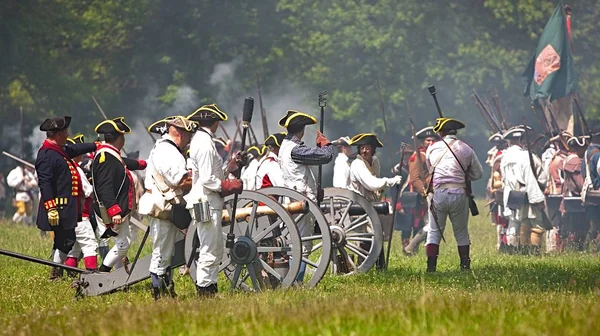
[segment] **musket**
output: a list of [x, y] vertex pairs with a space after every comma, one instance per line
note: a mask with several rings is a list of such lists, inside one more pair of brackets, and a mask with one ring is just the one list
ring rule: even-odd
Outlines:
[[[396, 207], [396, 203], [400, 200], [401, 194], [401, 189], [399, 185], [395, 186], [396, 190], [396, 199], [392, 198], [392, 202], [395, 202], [392, 206], [392, 227], [387, 247], [387, 251], [385, 259], [385, 265], [384, 269], [388, 269], [392, 243], [393, 233], [393, 226], [395, 222], [397, 212]], [[400, 148], [401, 154], [399, 166], [399, 171], [402, 175], [402, 167], [404, 160], [405, 149], [407, 144], [401, 141]]]
[[35, 165], [16, 156], [9, 153], [5, 151], [3, 151], [2, 154], [12, 159], [29, 167], [35, 169]]
[[413, 141], [413, 145], [415, 150], [415, 152], [419, 166], [419, 171], [418, 171], [420, 179], [423, 183], [425, 187], [425, 178], [423, 175], [423, 165], [422, 158], [419, 147], [417, 143], [416, 131], [415, 128], [412, 116], [412, 112], [410, 108], [408, 100], [405, 101], [406, 105], [407, 113], [409, 117], [409, 121], [410, 123]]
[[261, 111], [261, 115], [263, 130], [264, 139], [267, 139], [270, 134], [268, 128], [268, 123], [266, 117], [266, 112], [264, 108], [263, 103], [261, 91], [261, 85], [260, 76], [259, 72], [256, 72], [256, 83], [258, 92], [260, 109]]
[[259, 143], [257, 139], [256, 135], [251, 124], [249, 124], [250, 135], [251, 135], [253, 139], [253, 143], [256, 145], [260, 144]]
[[547, 134], [551, 134], [552, 132], [552, 128], [543, 111], [539, 112], [536, 108], [535, 103], [532, 103], [531, 107], [538, 121], [542, 126], [545, 130]]
[[498, 94], [496, 89], [494, 88], [492, 93], [492, 89], [491, 87], [488, 91], [489, 96], [490, 95], [496, 109], [496, 111], [500, 119], [502, 130], [506, 130], [507, 128], [505, 117], [503, 114]]
[[484, 120], [486, 115], [489, 120], [490, 124], [494, 127], [496, 133], [502, 130], [502, 127], [499, 125], [497, 120], [495, 120], [492, 114], [481, 99], [476, 91], [476, 90], [473, 89], [473, 95], [475, 98], [477, 103], [479, 103], [478, 107], [481, 106], [481, 111], [483, 111], [484, 118]]
[[[462, 164], [448, 143], [444, 139], [440, 139], [447, 147], [449, 151], [455, 158], [464, 173], [465, 177], [465, 187], [467, 195], [469, 199], [469, 206], [472, 216], [480, 215], [472, 193], [472, 187], [471, 182], [468, 178], [467, 171]], [[443, 118], [443, 115], [437, 99], [436, 94], [435, 86], [430, 86], [428, 89], [434, 100], [440, 118]]]
[[482, 116], [487, 125], [490, 132], [494, 133], [498, 131], [498, 130], [495, 126], [492, 121], [491, 122], [484, 112], [483, 108], [479, 102], [478, 102], [476, 97], [474, 96], [476, 95], [472, 95], [472, 97], [476, 106], [478, 110]]

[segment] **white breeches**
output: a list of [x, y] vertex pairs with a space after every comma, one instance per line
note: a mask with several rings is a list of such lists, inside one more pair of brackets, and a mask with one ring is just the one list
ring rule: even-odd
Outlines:
[[67, 257], [79, 258], [82, 252], [84, 257], [96, 256], [96, 252], [98, 247], [98, 243], [93, 229], [88, 217], [84, 217], [82, 221], [78, 223], [75, 229], [76, 241], [73, 247], [69, 253]]
[[[115, 237], [111, 237], [115, 240], [115, 244], [109, 252], [103, 261], [103, 265], [110, 267], [112, 267], [119, 262], [126, 256], [129, 249], [131, 240], [130, 237], [129, 219], [128, 218], [121, 224], [112, 228], [112, 230], [119, 234]], [[96, 218], [99, 227], [105, 227], [103, 224], [102, 219], [98, 216]], [[99, 231], [103, 233], [103, 230]]]
[[106, 229], [106, 228], [99, 216], [96, 216], [96, 224], [97, 222], [96, 234], [98, 238], [98, 243], [99, 247], [107, 247], [109, 246], [108, 241], [109, 243], [109, 238], [99, 238]]
[[174, 253], [174, 249], [175, 239], [178, 232], [177, 227], [169, 221], [150, 217], [150, 234], [152, 238], [152, 253], [149, 271], [158, 275], [162, 275], [166, 273], [167, 268], [171, 266], [171, 259]]
[[205, 222], [197, 222], [197, 233], [199, 240], [199, 256], [197, 264], [197, 286], [204, 287], [217, 283], [218, 277], [219, 267], [223, 257], [224, 251], [224, 242], [222, 226], [222, 210], [211, 209], [211, 221]]
[[428, 234], [426, 244], [433, 244], [440, 245], [442, 234], [446, 226], [446, 222], [449, 217], [452, 224], [453, 232], [458, 246], [465, 246], [470, 245], [470, 241], [468, 229], [469, 208], [468, 204], [469, 200], [466, 194], [458, 194], [450, 193], [445, 189], [434, 191], [433, 200], [434, 208], [437, 215], [437, 223], [431, 210], [428, 211], [428, 219], [430, 228]]

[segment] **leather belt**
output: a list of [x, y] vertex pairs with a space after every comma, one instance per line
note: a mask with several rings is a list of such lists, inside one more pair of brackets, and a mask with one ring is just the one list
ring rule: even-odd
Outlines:
[[458, 189], [464, 189], [466, 188], [466, 184], [464, 183], [442, 183], [435, 188], [436, 190], [443, 189], [449, 189], [453, 188]]

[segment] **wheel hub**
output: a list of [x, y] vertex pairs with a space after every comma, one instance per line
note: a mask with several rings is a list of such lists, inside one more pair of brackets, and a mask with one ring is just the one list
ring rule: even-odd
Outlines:
[[230, 250], [230, 255], [233, 262], [237, 264], [241, 264], [245, 265], [249, 264], [256, 259], [257, 255], [257, 247], [255, 242], [250, 238], [245, 236], [241, 236], [236, 239], [233, 246]]
[[346, 234], [343, 228], [337, 225], [332, 225], [331, 227], [330, 225], [330, 230], [332, 238], [333, 245], [337, 246], [341, 246], [345, 245], [346, 241]]

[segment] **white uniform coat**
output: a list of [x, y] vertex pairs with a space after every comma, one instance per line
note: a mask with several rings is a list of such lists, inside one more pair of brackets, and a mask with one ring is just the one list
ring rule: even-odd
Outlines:
[[334, 162], [333, 179], [333, 187], [346, 189], [350, 189], [350, 182], [351, 184], [350, 175], [351, 165], [350, 165], [348, 156], [340, 152], [337, 156]]
[[261, 189], [266, 176], [267, 176], [273, 187], [284, 187], [285, 183], [279, 161], [278, 160], [278, 156], [272, 152], [268, 152], [259, 162], [259, 165], [256, 176], [255, 183], [256, 190]]
[[249, 190], [253, 191], [256, 190], [256, 178], [257, 172], [259, 165], [259, 160], [254, 157], [243, 170], [241, 175], [241, 179], [243, 182], [243, 186], [244, 190]]
[[[531, 168], [530, 164], [528, 151], [516, 145], [512, 145], [503, 151], [503, 158], [500, 166], [504, 187], [504, 216], [512, 220], [522, 220], [521, 210], [513, 211], [507, 207], [508, 197], [511, 190], [518, 190], [527, 192], [529, 204], [535, 204], [545, 201], [545, 196], [540, 188]], [[534, 161], [536, 168], [540, 174], [539, 181], [544, 184], [547, 180], [547, 176], [542, 173], [542, 165], [540, 160], [534, 155]], [[531, 219], [536, 218], [535, 213], [530, 208], [526, 217]]]
[[[186, 160], [184, 156], [174, 144], [168, 141], [173, 139], [166, 133], [156, 143], [149, 156], [145, 181], [146, 188], [151, 191], [152, 197], [163, 197], [153, 177], [154, 176], [161, 176], [165, 185], [172, 189], [177, 189], [179, 184], [183, 178], [188, 172], [186, 166]], [[178, 233], [178, 229], [174, 224], [167, 220], [151, 217], [150, 224], [150, 234], [152, 238], [153, 247], [149, 271], [154, 274], [161, 275], [167, 273], [174, 250], [175, 239]]]
[[16, 189], [16, 194], [15, 198], [17, 202], [18, 201], [28, 202], [32, 201], [31, 197], [27, 191], [30, 191], [38, 186], [37, 181], [35, 174], [27, 169], [23, 170], [22, 166], [18, 166], [11, 170], [6, 178], [7, 183], [9, 187]]
[[372, 165], [362, 159], [360, 155], [354, 160], [350, 166], [350, 177], [351, 183], [349, 189], [363, 196], [373, 203], [379, 200], [377, 192], [387, 186], [389, 179], [387, 178], [379, 178], [380, 174], [380, 163], [376, 156], [373, 156]]
[[197, 286], [204, 287], [217, 283], [219, 266], [223, 257], [224, 247], [221, 224], [224, 201], [220, 195], [221, 187], [221, 182], [225, 177], [224, 165], [212, 139], [214, 135], [208, 128], [201, 128], [195, 134], [190, 145], [190, 157], [189, 161], [192, 172], [193, 183], [192, 188], [186, 199], [188, 208], [192, 208], [199, 200], [204, 199], [210, 203], [211, 215], [211, 221], [205, 222], [197, 222], [197, 232], [199, 240], [199, 257], [197, 265]]

